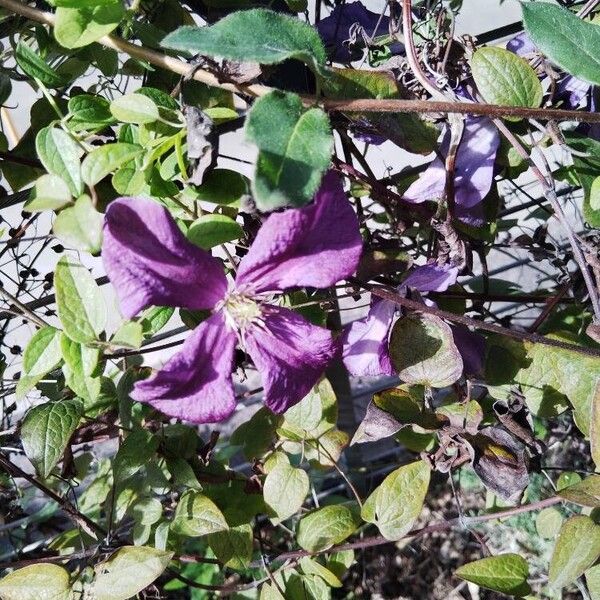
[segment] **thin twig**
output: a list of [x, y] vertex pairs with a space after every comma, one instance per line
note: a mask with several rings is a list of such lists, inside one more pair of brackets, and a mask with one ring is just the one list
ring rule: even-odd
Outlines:
[[[322, 100], [316, 96], [302, 96], [303, 102], [307, 105], [314, 105], [317, 101], [327, 110], [349, 112], [369, 112], [452, 113], [483, 115], [498, 117], [513, 116], [523, 118], [529, 118], [580, 121], [591, 123], [600, 123], [600, 113], [553, 109], [535, 109], [478, 103], [393, 99], [364, 99]], [[223, 82], [210, 72], [196, 68], [186, 62], [147, 48], [141, 47], [115, 36], [104, 36], [97, 41], [104, 46], [159, 67], [184, 76], [194, 69], [193, 78], [207, 85], [258, 98], [270, 92], [275, 88], [258, 84], [246, 85]], [[55, 18], [53, 14], [24, 4], [18, 0], [0, 0], [0, 6], [39, 23], [54, 26]]]
[[418, 311], [434, 315], [452, 322], [456, 322], [469, 327], [532, 343], [545, 345], [571, 351], [596, 358], [600, 358], [600, 350], [585, 347], [536, 334], [519, 331], [467, 317], [429, 306], [407, 298], [388, 288], [364, 282], [355, 278], [349, 278], [351, 282], [371, 292], [371, 294], [412, 310]]

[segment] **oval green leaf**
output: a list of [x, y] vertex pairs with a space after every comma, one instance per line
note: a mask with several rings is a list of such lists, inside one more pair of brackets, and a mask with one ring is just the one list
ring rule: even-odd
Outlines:
[[478, 89], [486, 102], [501, 105], [536, 108], [540, 106], [543, 96], [543, 92], [541, 84], [534, 69], [522, 58], [514, 53], [504, 49], [495, 47], [485, 47], [477, 50], [471, 60], [472, 74]]
[[456, 576], [464, 580], [474, 583], [479, 586], [505, 594], [520, 596], [526, 596], [530, 590], [527, 580], [529, 569], [527, 562], [519, 555], [511, 553], [488, 557], [463, 565], [455, 572]]
[[125, 546], [116, 551], [107, 561], [95, 566], [96, 576], [92, 586], [93, 597], [97, 600], [127, 600], [134, 596], [154, 582], [166, 569], [174, 553], [143, 546]]
[[25, 453], [35, 468], [37, 473], [44, 479], [48, 477], [62, 456], [72, 435], [78, 427], [83, 411], [83, 406], [81, 401], [77, 399], [44, 403], [29, 410], [24, 419], [21, 430], [21, 436]]
[[100, 182], [103, 178], [115, 171], [124, 164], [140, 155], [143, 151], [142, 147], [136, 144], [123, 143], [119, 142], [116, 143], [106, 144], [91, 151], [86, 157], [81, 165], [81, 169], [83, 180], [88, 186], [93, 186]]
[[70, 574], [63, 568], [55, 564], [38, 563], [14, 571], [0, 580], [0, 597], [4, 600], [72, 600], [73, 594], [70, 583]]
[[424, 461], [418, 461], [399, 468], [387, 476], [378, 488], [371, 494], [362, 507], [361, 516], [365, 521], [375, 523], [384, 537], [390, 540], [399, 540], [411, 530], [422, 509], [424, 501], [429, 485], [431, 469]]
[[425, 314], [410, 314], [398, 320], [392, 330], [389, 346], [391, 360], [394, 367], [403, 381], [410, 384], [418, 384], [438, 388], [445, 387], [455, 382], [462, 375], [463, 365], [461, 356], [455, 345], [452, 330], [442, 319], [433, 315]]
[[[301, 98], [296, 94], [274, 91], [256, 100], [247, 118], [246, 129], [247, 137], [258, 146], [259, 151], [253, 183], [254, 196], [259, 210], [269, 211], [289, 205], [302, 206], [311, 200], [318, 188], [325, 170], [328, 168], [333, 147], [333, 139], [328, 117], [320, 108], [303, 109]], [[274, 121], [278, 124], [277, 128], [273, 128]]]
[[61, 129], [51, 126], [40, 130], [36, 138], [36, 150], [39, 158], [48, 173], [58, 176], [66, 182], [73, 196], [78, 197], [83, 191], [83, 184], [81, 174], [80, 156], [82, 151], [75, 141], [65, 132]]
[[561, 528], [550, 563], [549, 572], [549, 583], [554, 589], [559, 589], [573, 582], [589, 568], [600, 557], [600, 527], [588, 516], [578, 515], [567, 520]]
[[58, 314], [66, 334], [74, 341], [86, 344], [95, 340], [103, 330], [106, 322], [106, 308], [101, 290], [88, 270], [74, 258], [63, 256], [57, 264], [54, 277]]
[[545, 2], [525, 2], [521, 4], [525, 29], [530, 38], [540, 51], [546, 55], [549, 59], [570, 74], [593, 84], [600, 85], [600, 26], [583, 20], [578, 17], [571, 11], [558, 5]]

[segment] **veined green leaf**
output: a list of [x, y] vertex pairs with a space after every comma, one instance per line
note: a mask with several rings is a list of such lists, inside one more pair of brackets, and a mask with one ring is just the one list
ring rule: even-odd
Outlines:
[[83, 186], [81, 174], [80, 156], [82, 151], [73, 139], [61, 129], [52, 126], [41, 129], [36, 138], [36, 150], [40, 160], [48, 172], [61, 178], [67, 183], [72, 195], [78, 197], [83, 191]]
[[187, 234], [187, 238], [193, 243], [202, 248], [207, 250], [215, 246], [238, 239], [243, 236], [243, 228], [233, 219], [225, 215], [215, 214], [207, 214], [200, 217], [190, 225]]
[[514, 53], [504, 49], [495, 47], [485, 47], [477, 50], [473, 55], [471, 62], [472, 73], [476, 84], [485, 101], [492, 104], [535, 108], [540, 106], [543, 96], [542, 86], [534, 69], [522, 58]]
[[293, 515], [300, 509], [309, 490], [309, 477], [303, 469], [294, 467], [288, 463], [282, 462], [269, 471], [265, 480], [263, 488], [263, 493], [266, 504], [279, 521], [284, 520]]
[[429, 484], [431, 468], [423, 461], [418, 461], [399, 468], [386, 477], [379, 487], [371, 494], [362, 507], [361, 516], [366, 521], [375, 523], [384, 537], [390, 540], [399, 540], [410, 531], [421, 512]]
[[60, 177], [56, 175], [47, 174], [42, 176], [36, 181], [31, 198], [27, 202], [24, 206], [24, 209], [30, 212], [36, 212], [48, 210], [57, 210], [71, 203], [72, 197], [69, 187], [65, 181]]
[[222, 512], [208, 497], [201, 493], [191, 489], [182, 496], [176, 508], [175, 514], [171, 526], [171, 530], [178, 534], [191, 537], [199, 537], [218, 532], [227, 530], [229, 527]]
[[572, 75], [596, 85], [600, 84], [600, 54], [598, 50], [600, 46], [600, 26], [581, 19], [568, 9], [558, 5], [544, 2], [527, 2], [521, 4], [525, 29], [530, 38], [540, 51], [546, 55], [550, 60]]
[[106, 307], [99, 287], [87, 269], [75, 259], [64, 255], [57, 264], [54, 278], [58, 313], [64, 328], [65, 333], [74, 341], [84, 344], [95, 340], [103, 330], [106, 322]]
[[20, 380], [18, 381], [16, 392], [17, 398], [21, 398], [41, 380], [44, 376], [57, 367], [61, 363], [60, 342], [61, 331], [51, 326], [47, 326], [37, 331], [29, 341], [23, 356], [23, 366]]
[[143, 151], [142, 147], [136, 144], [123, 143], [119, 142], [116, 143], [106, 144], [91, 151], [85, 158], [81, 166], [82, 177], [84, 182], [89, 186], [93, 186], [100, 182], [103, 178], [116, 170], [124, 164], [140, 155]]
[[73, 594], [70, 583], [70, 575], [62, 566], [46, 563], [40, 563], [31, 565], [18, 569], [7, 575], [0, 580], [0, 597], [4, 600], [72, 600]]
[[75, 399], [47, 403], [39, 405], [29, 410], [24, 419], [21, 430], [21, 437], [26, 455], [35, 467], [37, 473], [43, 478], [47, 478], [61, 458], [69, 441], [79, 424], [82, 415], [83, 407], [81, 400]]
[[549, 583], [554, 589], [559, 589], [573, 582], [597, 560], [600, 555], [600, 527], [589, 516], [578, 515], [568, 519], [561, 528], [550, 563], [549, 572]]
[[139, 93], [132, 93], [115, 99], [110, 105], [110, 113], [118, 120], [125, 123], [142, 124], [152, 123], [159, 119], [160, 116], [158, 108], [154, 101], [149, 96]]
[[124, 546], [117, 551], [106, 561], [95, 566], [96, 574], [92, 589], [95, 600], [127, 600], [138, 593], [151, 584], [165, 571], [174, 553], [145, 546]]
[[348, 538], [359, 526], [360, 520], [356, 506], [351, 503], [329, 505], [311, 512], [302, 518], [298, 526], [297, 535], [297, 542], [303, 549], [312, 552], [323, 550]]
[[399, 319], [393, 327], [389, 345], [391, 361], [400, 378], [407, 383], [423, 385], [439, 388], [451, 385], [461, 376], [463, 369], [463, 363], [461, 355], [456, 347], [451, 329], [442, 319], [433, 315], [425, 314], [410, 314]]
[[68, 246], [93, 254], [97, 254], [101, 251], [102, 239], [102, 229], [104, 218], [102, 214], [97, 211], [92, 202], [90, 197], [84, 194], [77, 199], [74, 206], [66, 208], [57, 215], [53, 225], [53, 233]]
[[41, 57], [24, 42], [18, 41], [15, 53], [15, 58], [18, 65], [29, 77], [39, 79], [47, 88], [58, 88], [66, 85], [68, 81], [64, 74], [58, 72], [47, 64]]
[[505, 594], [520, 596], [525, 596], [531, 591], [527, 582], [529, 571], [528, 563], [519, 554], [508, 553], [488, 557], [463, 565], [455, 572], [455, 576], [485, 588]]
[[212, 26], [202, 27], [185, 26], [166, 36], [161, 42], [164, 47], [193, 53], [220, 57], [232, 60], [257, 62], [263, 64], [279, 63], [291, 58], [301, 60], [317, 71], [325, 63], [326, 53], [317, 31], [309, 25], [295, 18], [273, 11], [259, 8], [231, 13]]
[[[333, 145], [333, 139], [327, 115], [319, 108], [304, 110], [300, 97], [295, 94], [273, 91], [255, 101], [246, 121], [246, 133], [248, 138], [258, 146], [259, 152], [253, 184], [255, 200], [260, 210], [267, 211], [290, 205], [301, 206], [309, 202], [317, 191], [323, 175], [329, 164]], [[273, 128], [272, 123], [277, 122], [277, 128]]]
[[75, 7], [58, 7], [55, 14], [54, 36], [60, 45], [68, 49], [84, 47], [95, 42], [105, 35], [111, 33], [118, 25], [125, 14], [125, 10], [121, 0], [113, 0], [109, 2], [103, 2], [94, 6], [79, 5]]

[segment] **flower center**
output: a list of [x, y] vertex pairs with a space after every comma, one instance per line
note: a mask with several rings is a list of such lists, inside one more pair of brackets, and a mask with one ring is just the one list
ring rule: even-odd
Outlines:
[[218, 307], [224, 311], [225, 319], [228, 325], [233, 329], [237, 331], [243, 331], [253, 323], [261, 320], [262, 313], [260, 304], [253, 298], [245, 294], [238, 291], [232, 291], [222, 300], [222, 305]]

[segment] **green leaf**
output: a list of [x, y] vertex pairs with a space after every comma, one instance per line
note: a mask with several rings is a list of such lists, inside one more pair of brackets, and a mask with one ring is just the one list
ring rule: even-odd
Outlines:
[[302, 400], [287, 410], [284, 415], [285, 421], [283, 427], [289, 427], [290, 425], [294, 428], [299, 430], [301, 437], [304, 437], [301, 432], [314, 430], [320, 423], [322, 416], [322, 403], [319, 391], [316, 385]]
[[583, 506], [594, 508], [600, 507], [600, 475], [592, 474], [584, 480], [559, 490], [558, 495], [570, 502]]
[[139, 93], [133, 93], [114, 99], [110, 105], [110, 111], [115, 118], [121, 122], [137, 124], [143, 124], [152, 123], [160, 118], [158, 107], [150, 97]]
[[106, 308], [101, 290], [88, 270], [73, 257], [63, 256], [59, 261], [56, 268], [54, 278], [58, 314], [66, 334], [74, 341], [84, 343], [94, 341], [103, 330], [106, 322]]
[[31, 212], [38, 212], [48, 210], [58, 210], [71, 203], [72, 197], [69, 187], [65, 181], [60, 177], [56, 175], [47, 174], [40, 177], [36, 182], [31, 196], [24, 206], [24, 210]]
[[193, 537], [199, 537], [229, 529], [228, 525], [223, 514], [213, 501], [206, 496], [194, 490], [190, 490], [183, 495], [177, 505], [171, 526], [171, 530], [175, 533], [186, 536]]
[[307, 575], [314, 575], [321, 578], [327, 584], [332, 587], [338, 588], [342, 587], [342, 583], [334, 573], [314, 559], [306, 556], [301, 558], [300, 565], [303, 573]]
[[389, 346], [391, 361], [401, 380], [407, 383], [424, 385], [437, 388], [445, 387], [452, 384], [462, 375], [463, 365], [461, 356], [454, 343], [454, 339], [451, 328], [440, 318], [430, 314], [410, 314], [398, 320], [392, 330]]
[[70, 129], [74, 131], [94, 131], [115, 123], [115, 120], [110, 111], [110, 103], [102, 97], [82, 94], [69, 99], [68, 106], [70, 117], [68, 124]]
[[477, 50], [473, 55], [471, 62], [472, 74], [478, 89], [486, 102], [501, 105], [536, 108], [540, 106], [543, 96], [542, 86], [534, 69], [524, 59], [512, 52], [498, 47], [485, 47]]
[[124, 440], [114, 458], [113, 467], [115, 482], [121, 484], [133, 476], [146, 466], [155, 453], [160, 441], [160, 439], [149, 431], [139, 428], [135, 428]]
[[554, 507], [548, 507], [539, 512], [536, 518], [536, 529], [538, 534], [545, 539], [552, 539], [557, 536], [564, 520], [562, 515], [558, 509]]
[[44, 479], [48, 477], [62, 456], [72, 435], [78, 427], [82, 415], [83, 405], [79, 399], [50, 402], [36, 406], [28, 411], [24, 419], [21, 430], [21, 437], [25, 453], [35, 468], [37, 473]]
[[142, 323], [138, 321], [128, 321], [122, 324], [110, 339], [110, 344], [116, 346], [128, 348], [137, 349], [141, 347], [144, 337], [144, 331]]
[[298, 19], [266, 9], [254, 9], [235, 12], [221, 19], [214, 25], [206, 27], [197, 27], [185, 26], [166, 36], [162, 41], [162, 47], [198, 54], [221, 57], [226, 59], [265, 64], [275, 64], [291, 58], [299, 59], [316, 71], [325, 64], [326, 53], [317, 31], [309, 25]]
[[537, 47], [544, 54], [553, 62], [573, 76], [593, 84], [600, 84], [600, 55], [598, 51], [600, 44], [600, 26], [584, 21], [569, 10], [558, 5], [542, 2], [522, 2], [523, 20], [526, 32]]
[[46, 563], [39, 563], [15, 570], [0, 580], [0, 597], [4, 600], [71, 600], [73, 596], [70, 583], [70, 575], [65, 569], [57, 565]]
[[[322, 177], [329, 164], [333, 145], [333, 139], [327, 115], [319, 108], [304, 109], [300, 98], [296, 94], [274, 91], [256, 100], [247, 118], [246, 127], [246, 136], [258, 146], [259, 152], [253, 184], [254, 195], [258, 208], [263, 211], [273, 210], [287, 205], [302, 206], [311, 200], [318, 188]], [[277, 122], [277, 128], [273, 128], [272, 123]]]
[[238, 239], [243, 236], [243, 228], [233, 219], [225, 215], [217, 214], [205, 214], [200, 217], [190, 225], [187, 234], [187, 238], [193, 243], [202, 248], [207, 250], [215, 246]]
[[289, 464], [281, 463], [275, 466], [268, 474], [264, 482], [263, 491], [265, 503], [280, 522], [293, 515], [299, 511], [309, 490], [309, 478], [307, 474], [303, 469], [293, 467]]
[[143, 148], [137, 144], [133, 144], [117, 142], [117, 143], [106, 144], [91, 151], [84, 160], [81, 166], [81, 170], [83, 181], [89, 186], [93, 186], [100, 182], [102, 179], [129, 161], [134, 159], [143, 152]]
[[[584, 434], [589, 434], [591, 404], [598, 378], [597, 374], [600, 370], [600, 358], [585, 356], [570, 350], [497, 338], [488, 339], [489, 345], [486, 360], [486, 379], [490, 385], [503, 384], [510, 386], [518, 385], [525, 396], [526, 402], [531, 412], [540, 417], [548, 417], [557, 415], [556, 401], [566, 397], [573, 406], [577, 425]], [[568, 342], [574, 341], [566, 337]], [[565, 335], [558, 338], [565, 339]]]
[[218, 204], [222, 204], [226, 205], [235, 202], [248, 192], [248, 187], [246, 179], [240, 173], [226, 169], [217, 168], [207, 173], [201, 185], [195, 188], [198, 199]]
[[47, 88], [56, 88], [65, 86], [69, 81], [65, 76], [49, 66], [41, 57], [24, 42], [18, 41], [15, 53], [15, 58], [18, 65], [29, 77], [39, 79]]
[[390, 540], [399, 540], [410, 531], [421, 512], [430, 481], [430, 467], [423, 461], [418, 461], [399, 468], [387, 476], [380, 486], [371, 494], [362, 507], [361, 516], [365, 521], [375, 523], [384, 537]]
[[65, 376], [65, 383], [74, 393], [85, 401], [86, 408], [94, 404], [99, 398], [101, 391], [101, 378], [93, 376], [98, 364], [100, 356], [100, 351], [96, 348], [90, 348], [71, 340], [68, 336], [63, 334], [61, 338], [61, 349], [63, 358], [65, 362], [63, 369]]
[[60, 343], [61, 332], [53, 327], [47, 326], [37, 331], [29, 341], [23, 355], [23, 363], [21, 377], [17, 385], [16, 394], [19, 400], [31, 389], [47, 374], [58, 366], [61, 362]]
[[95, 566], [96, 575], [92, 587], [92, 592], [95, 600], [127, 600], [134, 596], [154, 582], [166, 569], [174, 553], [168, 552], [145, 546], [124, 546], [117, 551], [106, 561]]
[[597, 178], [600, 177], [600, 142], [592, 138], [586, 137], [582, 137], [573, 133], [566, 133], [565, 138], [570, 147], [571, 147], [584, 155], [573, 155], [573, 165], [584, 192], [583, 213], [585, 218], [592, 227], [596, 228], [600, 228], [600, 205], [594, 187]]
[[505, 594], [523, 596], [529, 593], [530, 589], [527, 580], [529, 569], [527, 562], [518, 554], [508, 553], [488, 557], [463, 565], [455, 572], [456, 576], [479, 586]]
[[81, 150], [75, 141], [61, 129], [51, 126], [40, 130], [36, 137], [36, 151], [41, 162], [48, 172], [61, 178], [66, 182], [73, 196], [78, 197], [83, 191], [80, 160]]
[[252, 544], [253, 540], [252, 531], [252, 527], [248, 524], [243, 524], [226, 530], [213, 533], [208, 535], [208, 542], [216, 557], [227, 567], [238, 570], [244, 570], [249, 566], [252, 555]]
[[[410, 113], [347, 113], [346, 116], [359, 124], [366, 121], [379, 133], [400, 147], [414, 153], [428, 154], [436, 149], [439, 132], [435, 126], [422, 120], [418, 115]], [[333, 68], [328, 73], [328, 77], [323, 79], [323, 89], [326, 96], [335, 99], [391, 99], [404, 97], [394, 76], [389, 72], [368, 70]]]
[[59, 213], [53, 224], [53, 232], [61, 241], [75, 249], [95, 254], [100, 252], [102, 244], [102, 230], [104, 219], [103, 215], [97, 211], [90, 197], [84, 194], [77, 199], [73, 207], [66, 208]]
[[174, 307], [158, 307], [154, 306], [145, 310], [140, 317], [140, 322], [143, 327], [143, 332], [145, 337], [151, 337], [161, 330], [169, 321], [174, 312]]
[[80, 6], [76, 8], [60, 7], [56, 10], [55, 16], [54, 35], [58, 43], [65, 48], [81, 48], [99, 40], [103, 36], [112, 32], [118, 25], [125, 14], [125, 10], [121, 0], [113, 0], [109, 2], [104, 2], [95, 6]]
[[281, 416], [276, 414], [265, 408], [260, 408], [248, 421], [241, 423], [233, 433], [230, 439], [231, 444], [241, 446], [244, 454], [248, 460], [262, 456], [271, 446], [277, 428], [283, 420]]
[[306, 515], [300, 521], [297, 532], [297, 542], [305, 551], [314, 552], [323, 550], [343, 541], [355, 532], [360, 523], [355, 504], [350, 503], [325, 506]]
[[597, 560], [600, 555], [600, 527], [588, 516], [578, 515], [568, 519], [561, 528], [550, 563], [549, 572], [549, 583], [554, 589], [559, 589], [573, 582]]
[[600, 600], [600, 565], [595, 565], [585, 571], [585, 576], [586, 582], [590, 596], [590, 600]]
[[286, 600], [279, 591], [276, 586], [268, 583], [264, 583], [261, 587], [259, 600]]

